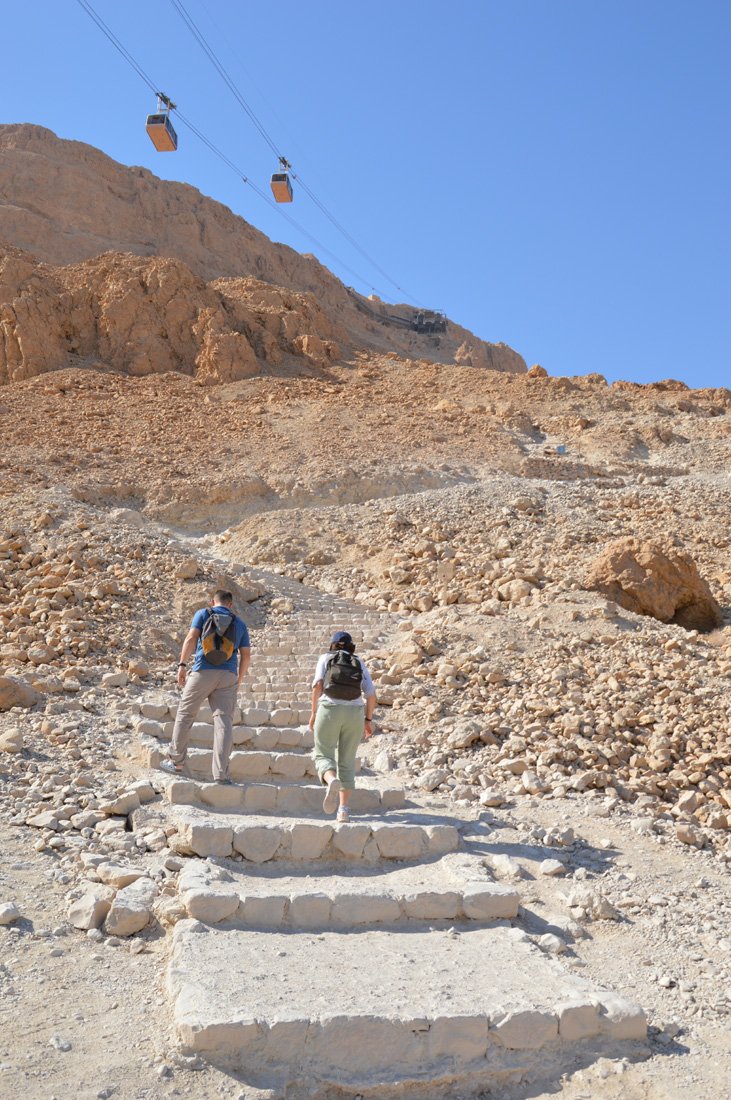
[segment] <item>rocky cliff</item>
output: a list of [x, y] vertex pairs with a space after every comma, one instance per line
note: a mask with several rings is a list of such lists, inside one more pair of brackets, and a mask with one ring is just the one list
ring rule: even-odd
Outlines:
[[[390, 315], [406, 319], [412, 311], [404, 305], [385, 310], [349, 290], [315, 258], [274, 243], [232, 211], [188, 185], [161, 181], [144, 168], [124, 167], [89, 145], [63, 140], [44, 128], [22, 124], [0, 126], [0, 241], [6, 242], [0, 287], [3, 344], [0, 348], [0, 380], [8, 381], [77, 362], [72, 356], [96, 357], [137, 374], [173, 369], [202, 374], [209, 380], [240, 378], [275, 365], [283, 357], [274, 349], [323, 363], [362, 348], [516, 373], [526, 371], [522, 357], [503, 344], [489, 344], [451, 321], [445, 334], [422, 334], [388, 320]], [[131, 253], [133, 257], [96, 259], [105, 253]]]

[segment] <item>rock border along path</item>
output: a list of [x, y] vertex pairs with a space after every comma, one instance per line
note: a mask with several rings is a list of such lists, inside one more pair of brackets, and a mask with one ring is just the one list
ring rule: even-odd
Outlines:
[[[471, 826], [412, 803], [379, 776], [361, 777], [352, 824], [338, 825], [322, 813], [322, 787], [312, 782], [311, 737], [307, 728], [310, 671], [333, 629], [349, 628], [357, 641], [383, 642], [391, 618], [257, 570], [257, 578], [296, 604], [297, 626], [278, 629], [271, 624], [253, 639], [252, 679], [236, 718], [233, 773], [244, 785], [227, 788], [210, 783], [211, 714], [201, 714], [193, 732], [192, 779], [163, 780], [164, 802], [132, 811], [135, 829], [162, 815], [172, 848], [187, 860], [178, 879], [178, 900], [186, 915], [175, 924], [168, 982], [178, 1037], [185, 1047], [231, 1069], [249, 1084], [306, 1094], [331, 1087], [372, 1094], [412, 1084], [423, 1094], [459, 1086], [461, 1094], [552, 1066], [557, 1076], [578, 1058], [591, 1061], [601, 1053], [627, 1053], [627, 1043], [644, 1040], [647, 1026], [642, 1008], [614, 994], [593, 988], [536, 948], [516, 922], [521, 898], [515, 888], [492, 881], [484, 865], [484, 837], [475, 846], [465, 834]], [[145, 701], [136, 726], [148, 766], [156, 767], [171, 731], [175, 704]]]

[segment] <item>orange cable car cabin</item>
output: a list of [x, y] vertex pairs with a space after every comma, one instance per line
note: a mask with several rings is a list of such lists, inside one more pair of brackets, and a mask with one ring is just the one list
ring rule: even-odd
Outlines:
[[177, 135], [167, 112], [162, 112], [147, 116], [146, 130], [155, 147], [158, 152], [171, 151], [176, 151], [178, 144]]
[[271, 178], [271, 190], [277, 203], [293, 202], [293, 191], [290, 179], [289, 174], [285, 172], [274, 173]]

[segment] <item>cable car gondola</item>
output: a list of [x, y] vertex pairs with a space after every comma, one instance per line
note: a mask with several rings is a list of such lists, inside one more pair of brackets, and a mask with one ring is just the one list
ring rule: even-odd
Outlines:
[[270, 183], [272, 192], [277, 203], [293, 202], [293, 190], [289, 173], [291, 169], [291, 164], [283, 157], [279, 157], [280, 165], [283, 170], [272, 175]]
[[147, 116], [146, 130], [157, 151], [176, 151], [178, 144], [177, 135], [169, 116], [169, 112], [177, 107], [164, 93], [157, 93], [157, 112]]

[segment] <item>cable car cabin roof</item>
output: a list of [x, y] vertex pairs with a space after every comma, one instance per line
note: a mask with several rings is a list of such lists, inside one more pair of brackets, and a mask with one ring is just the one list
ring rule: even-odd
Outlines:
[[275, 199], [278, 202], [293, 202], [293, 191], [290, 179], [287, 173], [274, 173], [271, 178], [271, 189]]
[[178, 141], [176, 132], [167, 113], [160, 113], [147, 116], [146, 129], [157, 151], [173, 151], [177, 150]]

